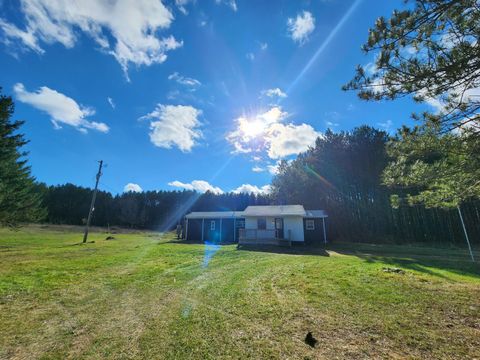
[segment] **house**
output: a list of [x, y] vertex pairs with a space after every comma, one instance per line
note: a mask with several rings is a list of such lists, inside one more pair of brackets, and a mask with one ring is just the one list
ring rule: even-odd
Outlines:
[[323, 243], [327, 242], [325, 221], [327, 214], [322, 210], [305, 210], [302, 205], [280, 205], [278, 206], [249, 206], [243, 211], [191, 212], [185, 216], [185, 239], [195, 241], [207, 241], [215, 243], [236, 242], [240, 244], [281, 244], [304, 243], [308, 244]]

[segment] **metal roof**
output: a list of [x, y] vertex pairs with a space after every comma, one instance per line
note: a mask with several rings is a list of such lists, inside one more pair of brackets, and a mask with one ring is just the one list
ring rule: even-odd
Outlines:
[[192, 212], [186, 215], [186, 218], [192, 219], [197, 218], [227, 218], [242, 217], [244, 212], [240, 211], [215, 211], [213, 212]]
[[280, 205], [278, 206], [249, 206], [245, 209], [244, 214], [246, 216], [305, 216], [305, 208], [301, 205]]
[[323, 218], [328, 216], [324, 210], [305, 210], [302, 205], [279, 205], [272, 206], [249, 206], [243, 211], [223, 211], [201, 212], [192, 212], [186, 215], [187, 219], [228, 218], [253, 217], [264, 217], [287, 216], [300, 216], [310, 218]]
[[323, 218], [328, 217], [328, 216], [324, 210], [306, 210], [306, 214], [305, 217], [310, 218]]

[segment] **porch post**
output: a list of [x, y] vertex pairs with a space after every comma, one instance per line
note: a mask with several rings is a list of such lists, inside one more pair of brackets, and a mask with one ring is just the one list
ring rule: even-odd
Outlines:
[[222, 242], [222, 222], [223, 218], [220, 218], [220, 242]]
[[204, 218], [202, 218], [202, 233], [201, 238], [203, 244], [204, 241]]
[[236, 242], [236, 217], [234, 217], [233, 225], [233, 229], [234, 243]]
[[325, 222], [325, 217], [322, 218], [323, 222], [323, 228], [324, 242], [325, 246], [327, 243], [326, 231]]

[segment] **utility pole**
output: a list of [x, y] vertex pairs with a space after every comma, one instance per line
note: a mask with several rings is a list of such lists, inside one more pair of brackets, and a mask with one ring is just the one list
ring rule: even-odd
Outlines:
[[103, 160], [99, 160], [99, 168], [96, 177], [96, 181], [94, 190], [88, 216], [86, 225], [83, 239], [83, 243], [86, 243], [88, 235], [92, 214], [94, 210], [95, 201], [98, 187], [99, 180], [102, 174], [101, 172], [103, 163]]
[[464, 222], [462, 214], [460, 207], [460, 205], [457, 205], [457, 208], [458, 212], [461, 222], [464, 232], [465, 236], [468, 246], [469, 252], [473, 263], [475, 261], [471, 246], [467, 232]]

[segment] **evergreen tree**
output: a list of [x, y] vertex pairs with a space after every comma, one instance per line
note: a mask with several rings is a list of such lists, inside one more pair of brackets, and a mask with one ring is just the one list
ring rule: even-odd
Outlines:
[[392, 195], [393, 205], [398, 206], [403, 203], [410, 205], [423, 204], [427, 207], [454, 208], [471, 199], [480, 198], [480, 144], [480, 138], [469, 137], [468, 142], [463, 134], [443, 134], [435, 127], [417, 127], [412, 130], [404, 127], [390, 143], [387, 149], [391, 159], [383, 174], [384, 183], [393, 188], [401, 189], [403, 193]]
[[367, 53], [375, 56], [375, 63], [368, 66], [358, 66], [354, 79], [343, 87], [347, 90], [357, 90], [360, 98], [366, 100], [391, 100], [412, 94], [415, 100], [435, 103], [440, 110], [436, 113], [425, 113], [421, 116], [414, 116], [426, 123], [437, 125], [444, 132], [463, 127], [473, 128], [471, 135], [476, 136], [480, 135], [480, 41], [480, 6], [477, 0], [409, 0], [410, 7], [402, 11], [394, 11], [390, 19], [378, 18], [373, 28], [370, 29], [368, 40], [362, 49]]
[[30, 173], [30, 169], [25, 158], [27, 153], [20, 149], [27, 143], [23, 134], [17, 133], [24, 122], [11, 120], [14, 110], [14, 103], [11, 97], [0, 94], [0, 225], [5, 226], [17, 226], [23, 222], [31, 222], [39, 220], [45, 215], [41, 203], [41, 191], [37, 191], [34, 179]]

